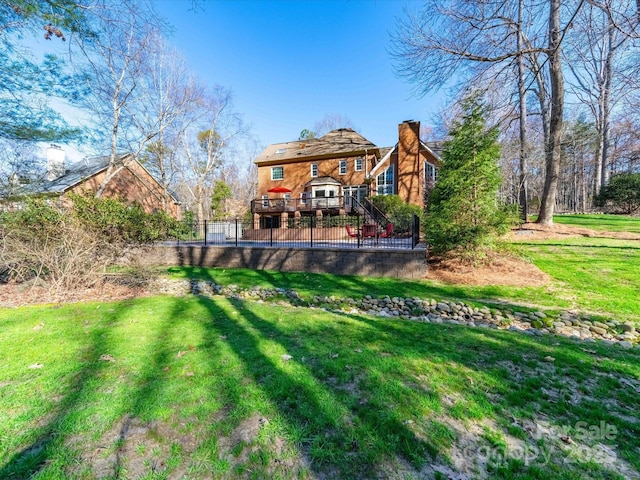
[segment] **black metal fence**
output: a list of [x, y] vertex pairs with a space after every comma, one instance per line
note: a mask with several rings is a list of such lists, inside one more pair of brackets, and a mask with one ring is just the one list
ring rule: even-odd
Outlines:
[[173, 243], [183, 244], [242, 246], [295, 247], [324, 248], [368, 248], [391, 249], [409, 249], [424, 248], [421, 238], [419, 217], [415, 216], [397, 224], [390, 223], [385, 226], [375, 222], [364, 223], [362, 216], [337, 216], [325, 217], [306, 216], [295, 218], [268, 222], [258, 220], [246, 221], [239, 219], [185, 223], [177, 234], [168, 240]]

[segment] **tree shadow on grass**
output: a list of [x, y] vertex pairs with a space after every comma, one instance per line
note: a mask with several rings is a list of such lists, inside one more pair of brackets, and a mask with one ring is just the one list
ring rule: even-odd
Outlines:
[[[385, 342], [392, 349], [411, 355], [412, 348], [439, 364], [452, 366], [454, 372], [456, 364], [479, 374], [464, 388], [468, 392], [475, 392], [474, 398], [504, 398], [501, 402], [485, 412], [505, 425], [526, 423], [533, 414], [554, 422], [562, 422], [559, 427], [572, 428], [582, 422], [590, 428], [601, 427], [602, 423], [615, 427], [617, 444], [621, 446], [622, 457], [637, 469], [640, 465], [635, 454], [630, 453], [631, 444], [638, 446], [640, 428], [628, 400], [631, 391], [638, 382], [639, 353], [597, 343], [587, 344], [554, 336], [536, 337], [514, 332], [489, 330], [449, 324], [424, 325], [425, 337], [415, 338], [416, 329], [414, 321], [379, 319], [357, 315], [347, 315], [355, 321], [361, 322], [374, 330], [369, 333], [371, 342]], [[577, 455], [567, 467], [583, 473], [589, 471], [589, 457]], [[597, 468], [605, 477], [609, 474], [617, 474], [616, 466], [604, 463]], [[592, 394], [572, 386], [592, 382]], [[608, 389], [604, 398], [590, 398], [597, 390]], [[523, 373], [521, 377], [513, 376], [514, 371]], [[514, 367], [510, 373], [504, 369]], [[611, 379], [617, 376], [621, 381]], [[412, 340], [417, 346], [411, 347]]]
[[[110, 327], [115, 322], [126, 312], [127, 302], [122, 302], [113, 308], [107, 319], [98, 327], [92, 328], [88, 338], [87, 346], [79, 352], [82, 358], [83, 366], [77, 373], [73, 373], [65, 392], [69, 392], [54, 406], [54, 413], [46, 418], [40, 425], [34, 429], [36, 433], [32, 436], [27, 445], [5, 462], [0, 471], [0, 478], [31, 478], [51, 463], [53, 452], [62, 447], [67, 437], [66, 432], [73, 430], [75, 424], [78, 420], [78, 413], [97, 392], [99, 385], [96, 381], [110, 366], [110, 360], [103, 356], [108, 352], [111, 340]], [[62, 382], [68, 379], [57, 379]]]
[[[124, 301], [107, 305], [96, 318], [89, 316], [83, 331], [80, 318], [71, 320], [79, 325], [76, 332], [71, 331], [60, 337], [60, 342], [74, 343], [73, 335], [79, 335], [81, 346], [74, 353], [82, 364], [69, 375], [69, 384], [57, 389], [63, 395], [52, 408], [52, 413], [41, 420], [38, 426], [26, 426], [33, 434], [29, 435], [28, 445], [0, 464], [0, 478], [30, 478], [39, 474], [61, 478], [89, 475], [98, 478], [115, 478], [126, 473], [129, 478], [162, 474], [180, 452], [174, 451], [156, 431], [157, 424], [173, 414], [171, 401], [180, 402], [180, 395], [173, 395], [176, 384], [171, 382], [171, 377], [179, 377], [179, 388], [189, 388], [189, 376], [183, 371], [175, 372], [177, 359], [190, 348], [180, 337], [185, 324], [193, 318], [185, 319], [183, 299], [168, 300], [169, 307], [164, 315], [161, 308], [149, 329], [137, 319], [130, 316], [130, 307], [138, 301]], [[158, 452], [134, 452], [135, 458], [131, 458], [132, 449], [146, 442], [152, 444]], [[141, 323], [140, 338], [129, 336], [131, 324]], [[190, 452], [198, 445], [180, 445], [178, 450]], [[93, 309], [81, 306], [78, 310], [80, 315]], [[178, 437], [177, 432], [171, 431], [168, 435]], [[56, 379], [63, 383], [67, 379]], [[166, 434], [169, 427], [163, 427]]]
[[[367, 402], [363, 403], [358, 391], [359, 376], [366, 376], [365, 372], [349, 372], [345, 358], [338, 358], [329, 338], [326, 345], [314, 348], [307, 344], [303, 335], [293, 335], [279, 330], [275, 324], [263, 318], [241, 299], [229, 299], [229, 305], [239, 313], [236, 318], [221, 314], [216, 301], [202, 298], [202, 303], [216, 319], [217, 332], [224, 332], [227, 343], [244, 364], [248, 373], [277, 408], [279, 414], [300, 442], [300, 448], [310, 461], [311, 469], [317, 473], [328, 474], [333, 478], [368, 478], [380, 472], [378, 463], [402, 457], [418, 468], [438, 455], [438, 447], [420, 438], [398, 417], [389, 405], [384, 405], [375, 394], [376, 387], [383, 390], [383, 385], [376, 384], [380, 379], [368, 379], [373, 384]], [[294, 358], [278, 357], [278, 350]]]
[[[134, 416], [150, 421], [163, 417], [158, 408], [181, 409], [179, 394], [193, 387], [220, 399], [202, 412], [212, 427], [203, 432], [202, 442], [214, 443], [219, 439], [203, 437], [225, 433], [215, 423], [226, 423], [230, 429], [257, 408], [247, 390], [259, 391], [285, 423], [289, 438], [309, 461], [311, 471], [334, 478], [370, 478], [381, 474], [396, 458], [408, 461], [417, 472], [447, 451], [447, 434], [437, 422], [426, 423], [426, 430], [418, 429], [410, 413], [415, 408], [415, 419], [427, 416], [427, 402], [436, 413], [452, 413], [443, 404], [442, 392], [428, 377], [422, 380], [429, 388], [417, 388], [411, 372], [401, 370], [405, 364], [426, 359], [452, 382], [464, 383], [470, 371], [476, 383], [467, 406], [485, 408], [480, 405], [492, 388], [498, 393], [521, 397], [515, 380], [505, 378], [497, 365], [502, 350], [508, 362], [543, 362], [546, 355], [555, 355], [557, 364], [566, 365], [585, 360], [574, 345], [562, 350], [553, 345], [554, 338], [536, 339], [505, 332], [486, 333], [482, 330], [449, 325], [429, 325], [416, 329], [413, 322], [375, 319], [369, 316], [332, 313], [330, 319], [298, 325], [260, 314], [260, 304], [239, 299], [193, 297], [168, 301], [152, 337], [144, 342], [135, 338], [124, 339], [135, 346], [137, 341], [145, 358], [144, 367], [133, 376], [129, 371], [130, 389], [127, 397], [113, 414], [116, 420], [125, 417], [119, 436], [124, 438]], [[87, 336], [87, 345], [83, 352], [83, 364], [65, 391], [69, 392], [24, 449], [10, 458], [0, 470], [0, 478], [28, 478], [43, 472], [54, 474], [57, 463], [69, 468], [69, 462], [54, 451], [73, 435], [87, 402], [105, 401], [100, 380], [113, 363], [99, 359], [121, 338], [110, 328], [126, 319], [129, 302], [120, 302]], [[187, 370], [176, 372], [179, 350], [189, 348], [182, 328], [199, 327], [197, 349], [201, 349], [207, 363], [194, 377], [186, 376]], [[620, 351], [607, 360], [622, 374], [632, 376], [636, 371], [626, 365], [627, 357]], [[574, 421], [579, 413], [564, 410], [562, 405], [542, 404], [556, 417], [564, 415]], [[242, 363], [240, 374], [225, 372], [228, 358], [225, 349]], [[635, 445], [634, 429], [620, 433], [620, 439]], [[126, 467], [127, 459], [116, 454], [113, 472]], [[222, 452], [213, 447], [201, 454], [210, 456], [208, 467]], [[370, 365], [363, 365], [356, 350], [372, 353]], [[596, 355], [584, 368], [598, 371], [601, 362]], [[168, 382], [171, 375], [179, 376], [178, 393], [168, 391], [177, 386]], [[625, 429], [626, 425], [611, 415], [606, 421]], [[295, 309], [297, 315], [311, 314], [312, 310]], [[225, 377], [225, 383], [215, 383], [214, 377]], [[527, 405], [541, 399], [526, 398]], [[492, 367], [482, 366], [484, 357]], [[80, 433], [87, 434], [86, 427], [80, 427]], [[281, 355], [292, 355], [287, 362]], [[598, 353], [602, 347], [592, 346]]]

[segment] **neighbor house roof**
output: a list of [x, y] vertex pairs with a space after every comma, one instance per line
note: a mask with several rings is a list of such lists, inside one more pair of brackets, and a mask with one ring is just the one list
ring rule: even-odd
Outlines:
[[[98, 157], [86, 158], [70, 165], [65, 170], [65, 174], [51, 181], [44, 182], [38, 189], [38, 193], [63, 193], [89, 178], [107, 169], [110, 161], [110, 156], [100, 156]], [[129, 154], [122, 154], [118, 155], [118, 162], [123, 161]]]
[[[62, 195], [70, 189], [76, 186], [90, 178], [104, 171], [108, 168], [110, 160], [110, 156], [99, 156], [95, 157], [89, 157], [69, 165], [65, 167], [65, 173], [59, 177], [51, 181], [43, 180], [23, 185], [21, 191], [13, 193], [17, 195], [28, 195], [37, 194]], [[131, 153], [123, 153], [117, 155], [118, 159], [117, 162], [121, 163], [129, 158], [136, 161]], [[168, 192], [175, 201], [179, 203], [179, 198], [175, 192], [170, 190]], [[139, 165], [147, 171], [152, 178], [157, 181], [153, 175], [141, 164]], [[0, 191], [0, 197], [4, 196]]]
[[338, 156], [347, 155], [361, 152], [379, 150], [377, 146], [353, 130], [348, 128], [333, 130], [321, 137], [274, 144], [269, 145], [253, 162], [257, 164], [286, 162], [315, 157]]

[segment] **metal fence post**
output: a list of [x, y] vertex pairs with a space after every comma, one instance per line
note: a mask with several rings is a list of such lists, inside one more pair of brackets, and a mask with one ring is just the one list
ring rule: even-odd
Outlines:
[[238, 219], [236, 216], [235, 221], [235, 245], [237, 248], [238, 244]]
[[204, 244], [206, 247], [207, 243], [207, 221], [206, 218], [203, 222], [204, 230]]
[[309, 218], [311, 219], [310, 224], [310, 247], [313, 248], [313, 238], [314, 222], [315, 218], [316, 217], [312, 216]]
[[270, 245], [272, 248], [273, 244], [273, 219], [270, 224]]
[[361, 244], [360, 242], [361, 240], [360, 236], [361, 230], [360, 220], [360, 216], [358, 214], [357, 219], [357, 248], [360, 248]]

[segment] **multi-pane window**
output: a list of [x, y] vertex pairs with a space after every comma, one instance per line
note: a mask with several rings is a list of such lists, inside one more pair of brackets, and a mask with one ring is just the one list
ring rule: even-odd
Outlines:
[[262, 194], [262, 206], [264, 207], [268, 207], [269, 205], [268, 195], [264, 194], [263, 196]]
[[283, 167], [272, 167], [271, 170], [271, 180], [282, 180], [284, 177], [284, 171]]
[[317, 177], [318, 175], [318, 165], [317, 163], [313, 163], [312, 165], [311, 163], [311, 177]]
[[429, 163], [425, 163], [425, 180], [435, 182], [437, 179], [437, 168], [433, 165]]
[[339, 163], [339, 174], [341, 175], [345, 175], [347, 172], [347, 161], [345, 160], [341, 160]]
[[361, 158], [356, 158], [354, 163], [355, 167], [354, 166], [355, 171], [362, 171], [363, 169], [363, 159]]
[[377, 176], [377, 187], [376, 191], [377, 195], [389, 195], [394, 194], [394, 169], [393, 165], [392, 165], [383, 172]]

